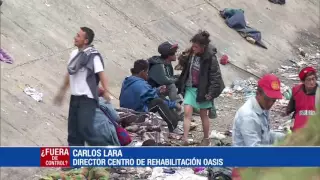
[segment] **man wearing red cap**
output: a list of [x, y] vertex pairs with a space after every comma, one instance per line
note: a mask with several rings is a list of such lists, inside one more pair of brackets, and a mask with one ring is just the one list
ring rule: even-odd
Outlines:
[[294, 124], [292, 129], [295, 131], [296, 130], [304, 127], [308, 121], [308, 117], [315, 114], [316, 106], [316, 92], [318, 88], [316, 71], [317, 70], [312, 67], [305, 67], [300, 71], [299, 76], [300, 79], [302, 83], [293, 87], [292, 90], [292, 96], [287, 107], [286, 111], [286, 115], [288, 115], [294, 112], [293, 116], [294, 118]]
[[234, 120], [233, 129], [233, 146], [259, 146], [270, 145], [274, 144], [278, 140], [282, 139], [286, 136], [282, 133], [274, 132], [270, 130], [269, 111], [277, 99], [281, 99], [282, 95], [280, 89], [280, 81], [275, 75], [271, 74], [267, 74], [261, 78], [258, 82], [258, 86], [256, 96], [249, 99], [237, 112]]
[[[269, 146], [275, 143], [276, 141], [284, 139], [285, 134], [277, 132], [270, 130], [269, 111], [277, 99], [281, 99], [282, 95], [280, 89], [280, 81], [275, 75], [271, 74], [267, 74], [262, 77], [258, 82], [258, 86], [255, 97], [251, 97], [237, 112], [234, 120], [233, 129], [233, 138], [232, 136], [234, 146]], [[239, 171], [242, 169], [234, 168], [232, 171], [232, 179], [240, 180], [241, 179]]]

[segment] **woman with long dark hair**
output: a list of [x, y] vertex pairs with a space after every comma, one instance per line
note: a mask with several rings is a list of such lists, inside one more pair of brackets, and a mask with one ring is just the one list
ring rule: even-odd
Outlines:
[[220, 68], [216, 56], [216, 48], [211, 45], [209, 37], [211, 35], [206, 31], [200, 31], [191, 38], [192, 47], [183, 53], [184, 62], [183, 69], [178, 82], [179, 93], [184, 94], [184, 109], [185, 113], [184, 122], [184, 134], [183, 139], [186, 145], [188, 142], [188, 135], [190, 128], [191, 119], [194, 108], [200, 109], [200, 115], [202, 122], [204, 137], [201, 144], [203, 146], [209, 146], [209, 126], [210, 128], [208, 113], [209, 109], [211, 109], [213, 105], [213, 99], [218, 97], [221, 93], [224, 88], [224, 83], [222, 79]]

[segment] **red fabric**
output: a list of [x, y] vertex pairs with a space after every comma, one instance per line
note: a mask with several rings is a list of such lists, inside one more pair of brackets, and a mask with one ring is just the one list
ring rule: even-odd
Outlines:
[[232, 175], [232, 180], [241, 180], [240, 172], [239, 169], [235, 168], [232, 170], [232, 174], [231, 177]]
[[123, 128], [119, 125], [116, 125], [115, 128], [116, 128], [117, 136], [121, 145], [121, 146], [125, 146], [131, 143], [132, 141], [132, 140], [128, 132]]
[[299, 77], [301, 81], [304, 81], [308, 73], [312, 72], [316, 73], [316, 70], [312, 67], [306, 67], [302, 69], [299, 74]]
[[223, 55], [220, 60], [220, 64], [225, 65], [229, 63], [228, 56], [227, 55]]
[[262, 88], [262, 89], [266, 95], [267, 96], [270, 98], [277, 99], [282, 99], [282, 94], [280, 90], [280, 83], [281, 85], [279, 78], [273, 74], [265, 74], [258, 82], [258, 87]]
[[315, 113], [315, 95], [307, 95], [303, 90], [303, 84], [301, 84], [296, 86], [292, 88], [293, 96], [293, 97], [295, 101], [295, 118], [293, 128], [293, 130], [296, 130], [304, 127], [308, 121], [309, 116], [313, 114], [309, 114], [311, 113]]

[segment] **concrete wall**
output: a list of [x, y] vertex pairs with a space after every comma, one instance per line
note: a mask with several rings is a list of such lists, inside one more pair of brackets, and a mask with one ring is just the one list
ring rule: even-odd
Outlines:
[[[189, 38], [200, 29], [205, 29], [210, 32], [212, 41], [217, 47], [219, 52], [218, 57], [226, 53], [234, 63], [243, 68], [250, 66], [251, 71], [260, 75], [275, 68], [283, 61], [291, 57], [296, 50], [292, 49], [292, 44], [296, 43], [298, 32], [305, 31], [319, 35], [319, 0], [291, 0], [284, 6], [272, 4], [266, 0], [164, 0], [158, 1], [152, 0], [31, 0], [6, 0], [1, 7], [1, 46], [9, 52], [16, 59], [13, 65], [1, 63], [1, 146], [25, 146], [66, 145], [67, 120], [68, 104], [66, 99], [63, 107], [56, 107], [52, 105], [52, 100], [59, 87], [66, 72], [66, 65], [69, 54], [73, 47], [73, 38], [81, 25], [93, 28], [96, 34], [95, 45], [103, 55], [113, 94], [118, 98], [121, 82], [128, 73], [133, 61], [139, 58], [146, 58], [157, 53], [157, 46], [161, 41], [170, 40], [178, 42], [183, 49], [189, 46]], [[268, 47], [268, 51], [248, 43], [235, 31], [227, 27], [217, 11], [224, 8], [243, 8], [249, 25], [261, 31], [264, 42]], [[27, 169], [23, 171], [15, 169], [5, 169], [0, 176], [6, 179], [21, 179], [21, 176], [28, 176], [34, 173], [34, 169]], [[34, 87], [44, 94], [44, 102], [38, 103], [23, 93], [26, 83]], [[223, 76], [227, 84], [231, 83], [234, 78], [246, 75], [229, 66], [222, 66]], [[14, 176], [8, 178], [9, 174]]]

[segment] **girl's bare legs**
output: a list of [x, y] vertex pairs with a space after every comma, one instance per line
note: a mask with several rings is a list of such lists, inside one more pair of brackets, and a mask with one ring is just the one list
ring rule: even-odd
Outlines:
[[188, 136], [190, 128], [191, 120], [193, 111], [193, 107], [189, 105], [184, 105], [184, 127], [183, 125], [184, 133], [183, 140], [184, 142], [188, 142]]
[[208, 109], [200, 109], [200, 116], [202, 123], [204, 135], [204, 138], [201, 144], [203, 146], [208, 146], [210, 142], [209, 141], [209, 130], [210, 126], [208, 113]]

